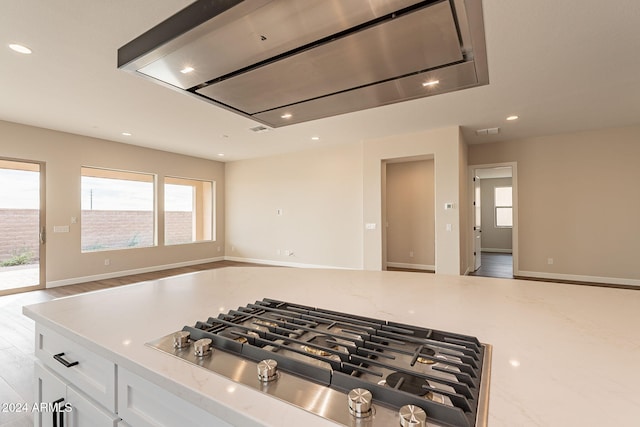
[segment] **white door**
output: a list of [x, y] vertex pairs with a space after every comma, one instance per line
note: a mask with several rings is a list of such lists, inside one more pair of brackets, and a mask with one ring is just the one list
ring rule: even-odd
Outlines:
[[474, 182], [474, 229], [474, 271], [476, 271], [480, 268], [481, 264], [481, 199], [480, 178], [476, 176], [473, 178]]

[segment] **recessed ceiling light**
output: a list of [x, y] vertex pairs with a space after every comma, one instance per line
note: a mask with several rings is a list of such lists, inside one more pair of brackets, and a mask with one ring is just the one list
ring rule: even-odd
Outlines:
[[132, 136], [132, 134], [128, 132], [122, 132], [122, 135], [125, 136]]
[[315, 141], [321, 140], [320, 139], [320, 137], [316, 136], [311, 137], [311, 139]]
[[181, 73], [186, 74], [191, 72], [194, 71], [194, 68], [189, 66], [186, 67], [180, 70]]
[[218, 153], [217, 155], [220, 157], [224, 157], [226, 155], [223, 153]]
[[511, 115], [506, 118], [506, 120], [511, 121], [516, 120], [520, 117], [516, 115]]
[[26, 54], [31, 54], [32, 52], [33, 51], [29, 48], [25, 46], [18, 44], [9, 44], [9, 48], [19, 53]]
[[292, 114], [290, 113], [286, 113], [282, 115], [281, 114], [281, 118], [286, 119], [288, 119], [292, 117]]
[[430, 81], [422, 83], [423, 88], [424, 87], [433, 86], [439, 84], [439, 80], [434, 80]]

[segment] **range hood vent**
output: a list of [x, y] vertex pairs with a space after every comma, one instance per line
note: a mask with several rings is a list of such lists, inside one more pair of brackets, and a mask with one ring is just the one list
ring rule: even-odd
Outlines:
[[225, 108], [273, 128], [417, 98], [488, 84], [488, 73], [481, 0], [199, 0], [117, 50], [118, 67]]

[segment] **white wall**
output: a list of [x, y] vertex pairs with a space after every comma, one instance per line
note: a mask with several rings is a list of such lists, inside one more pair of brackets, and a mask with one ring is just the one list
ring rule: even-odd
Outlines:
[[383, 222], [386, 229], [387, 266], [431, 270], [435, 270], [435, 245], [434, 164], [433, 160], [418, 160], [386, 164], [386, 217]]
[[[639, 255], [640, 251], [640, 191], [637, 186], [640, 181], [640, 126], [636, 126], [548, 136], [512, 141], [469, 146], [469, 161], [471, 165], [517, 162], [518, 171], [519, 225], [519, 274], [523, 276], [571, 280], [640, 285]], [[553, 259], [553, 264], [548, 263], [549, 258]]]
[[[311, 266], [325, 266], [362, 269], [362, 145], [357, 143], [344, 146], [314, 149], [282, 155], [227, 163], [226, 172], [226, 202], [227, 234], [226, 257], [233, 259], [255, 261], [286, 265]], [[285, 251], [293, 251], [293, 256], [286, 256]], [[282, 209], [282, 216], [277, 215], [277, 209]]]
[[[461, 244], [460, 221], [467, 221], [467, 214], [460, 211], [460, 190], [466, 188], [460, 177], [460, 164], [466, 164], [466, 148], [457, 127], [422, 132], [332, 147], [321, 148], [275, 156], [227, 163], [226, 170], [226, 256], [230, 258], [284, 265], [313, 266], [326, 266], [380, 270], [382, 266], [382, 214], [383, 160], [430, 156], [434, 158], [435, 193], [435, 210], [436, 272], [459, 275], [466, 264], [466, 254], [460, 254]], [[456, 208], [444, 211], [445, 202], [453, 203]], [[365, 230], [365, 223], [375, 224], [375, 229]], [[284, 250], [292, 251], [294, 256], [285, 256]], [[275, 215], [278, 208], [283, 210], [283, 216]], [[451, 224], [451, 231], [446, 231], [446, 224]]]
[[511, 253], [512, 249], [512, 228], [496, 227], [495, 218], [495, 200], [494, 193], [496, 187], [508, 187], [512, 186], [512, 178], [486, 178], [480, 180], [481, 186], [481, 208], [482, 250], [490, 252], [500, 252]]
[[[466, 264], [466, 255], [460, 253], [461, 245], [460, 223], [462, 214], [463, 224], [467, 221], [467, 214], [460, 211], [460, 191], [467, 186], [460, 181], [460, 166], [463, 147], [458, 127], [451, 127], [412, 134], [398, 135], [380, 139], [364, 141], [363, 149], [364, 153], [363, 175], [364, 183], [363, 205], [364, 222], [376, 224], [376, 230], [366, 230], [364, 236], [364, 269], [380, 270], [382, 266], [382, 235], [380, 229], [382, 222], [382, 164], [383, 160], [408, 158], [418, 156], [433, 155], [435, 170], [435, 205], [436, 273], [458, 275]], [[454, 203], [454, 209], [444, 210], [445, 203]], [[447, 224], [451, 224], [451, 231], [447, 231]]]
[[[168, 265], [186, 265], [205, 261], [224, 256], [225, 223], [224, 214], [224, 163], [217, 162], [124, 144], [8, 122], [0, 121], [0, 157], [46, 162], [46, 226], [47, 230], [46, 259], [46, 278], [48, 285], [70, 284], [98, 278], [113, 277], [135, 271], [161, 269]], [[81, 223], [71, 224], [71, 217], [81, 218], [80, 201], [80, 166], [90, 166], [156, 174], [160, 186], [165, 175], [216, 181], [216, 242], [204, 242], [186, 245], [163, 246], [164, 217], [162, 210], [158, 211], [158, 246], [154, 247], [87, 253], [81, 253], [80, 232]], [[69, 225], [70, 233], [53, 233], [53, 225]], [[162, 191], [158, 191], [157, 206], [163, 206]], [[104, 258], [109, 258], [111, 265], [104, 265]]]

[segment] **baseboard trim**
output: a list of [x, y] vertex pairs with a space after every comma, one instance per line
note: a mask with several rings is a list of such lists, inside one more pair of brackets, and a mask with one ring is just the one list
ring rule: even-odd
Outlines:
[[240, 257], [235, 257], [225, 256], [223, 260], [230, 261], [243, 262], [250, 263], [284, 267], [305, 268], [337, 269], [352, 270], [357, 269], [355, 268], [345, 267], [326, 265], [310, 264], [293, 262], [286, 262], [275, 260], [256, 259], [252, 258]]
[[563, 283], [593, 285], [610, 286], [630, 288], [640, 288], [640, 280], [632, 279], [605, 277], [577, 275], [550, 273], [545, 272], [523, 271], [521, 270], [513, 277], [523, 279], [530, 279], [546, 281], [551, 281]]
[[109, 279], [119, 277], [165, 270], [213, 262], [222, 261], [226, 258], [221, 256], [222, 257], [209, 258], [176, 263], [161, 265], [129, 270], [118, 271], [96, 275], [79, 277], [48, 282], [46, 284], [46, 288], [53, 288], [87, 282]]
[[494, 248], [481, 248], [481, 252], [496, 253], [506, 253], [510, 254], [512, 253], [512, 249]]
[[415, 264], [409, 263], [405, 263], [387, 262], [387, 267], [402, 268], [420, 270], [435, 271], [435, 265]]

